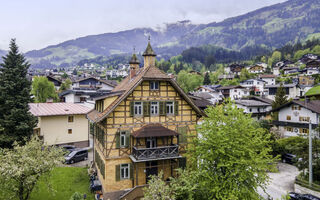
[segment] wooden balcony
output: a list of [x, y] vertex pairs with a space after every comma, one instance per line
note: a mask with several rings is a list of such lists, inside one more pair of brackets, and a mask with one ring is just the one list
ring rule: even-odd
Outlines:
[[179, 146], [177, 145], [173, 145], [169, 146], [162, 146], [154, 148], [141, 148], [133, 147], [131, 156], [137, 161], [143, 161], [154, 160], [163, 159], [178, 158], [179, 156]]

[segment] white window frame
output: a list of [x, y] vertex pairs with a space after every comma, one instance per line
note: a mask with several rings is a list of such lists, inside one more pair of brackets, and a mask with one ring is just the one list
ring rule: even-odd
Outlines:
[[[174, 113], [174, 102], [166, 102], [166, 109], [165, 107], [166, 111], [166, 114], [169, 115], [173, 115]], [[167, 105], [170, 104], [172, 105]], [[169, 110], [168, 108], [169, 106]]]
[[[157, 81], [150, 81], [150, 90], [159, 90], [159, 82]], [[157, 89], [156, 87], [157, 84]]]
[[143, 114], [143, 102], [134, 102], [134, 115], [137, 116], [142, 116]]
[[[126, 138], [126, 132], [125, 131], [121, 131], [120, 134], [120, 147], [126, 147], [127, 144], [125, 143], [127, 143]], [[123, 140], [123, 145], [122, 143]]]
[[150, 101], [150, 114], [154, 116], [157, 115], [159, 115], [159, 102], [152, 101], [151, 103]]
[[120, 179], [122, 180], [131, 178], [130, 177], [130, 164], [128, 163], [126, 164], [120, 164]]

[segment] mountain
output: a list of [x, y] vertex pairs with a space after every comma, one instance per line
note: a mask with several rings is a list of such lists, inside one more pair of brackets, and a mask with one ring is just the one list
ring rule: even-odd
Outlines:
[[230, 18], [218, 23], [214, 22], [213, 23], [196, 25], [188, 21], [182, 21], [172, 24], [168, 24], [162, 29], [155, 30], [150, 28], [140, 28], [114, 33], [108, 33], [83, 37], [67, 41], [57, 45], [49, 46], [43, 49], [30, 51], [25, 54], [34, 67], [50, 67], [58, 66], [67, 67], [72, 64], [76, 64], [82, 60], [95, 58], [100, 56], [109, 57], [117, 54], [132, 53], [134, 45], [137, 52], [142, 52], [146, 45], [147, 35], [151, 35], [152, 44], [159, 57], [166, 58], [179, 54], [184, 50], [192, 46], [213, 45], [235, 50], [239, 50], [245, 47], [254, 46], [262, 46], [270, 48], [277, 48], [282, 46], [289, 42], [293, 43], [315, 37], [320, 38], [320, 0], [290, 0], [285, 2], [262, 8], [237, 17]]

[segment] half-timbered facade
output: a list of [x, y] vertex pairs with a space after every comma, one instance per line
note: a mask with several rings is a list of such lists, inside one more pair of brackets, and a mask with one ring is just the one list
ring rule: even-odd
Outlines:
[[149, 42], [147, 48], [144, 54], [144, 66], [140, 69], [139, 62], [134, 54], [130, 63], [130, 74], [110, 93], [96, 100], [96, 109], [88, 114], [88, 118], [95, 124], [95, 161], [99, 178], [103, 186], [104, 192], [110, 192], [129, 189], [146, 184], [150, 176], [163, 171], [165, 180], [175, 175], [175, 169], [184, 166], [186, 161], [184, 154], [191, 138], [196, 136], [196, 125], [203, 113], [183, 91], [178, 85], [174, 79], [158, 69], [155, 65], [155, 54], [152, 49]]

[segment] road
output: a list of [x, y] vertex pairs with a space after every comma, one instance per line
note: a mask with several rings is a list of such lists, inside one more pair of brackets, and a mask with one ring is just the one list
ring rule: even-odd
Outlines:
[[[282, 195], [286, 195], [289, 192], [294, 191], [294, 182], [295, 178], [299, 173], [298, 169], [295, 166], [283, 163], [278, 163], [278, 166], [279, 172], [275, 173], [268, 173], [270, 178], [270, 182], [268, 186], [266, 191], [270, 196], [274, 200], [278, 199], [280, 200]], [[267, 199], [268, 195], [266, 194], [260, 189], [259, 192], [263, 197]]]

